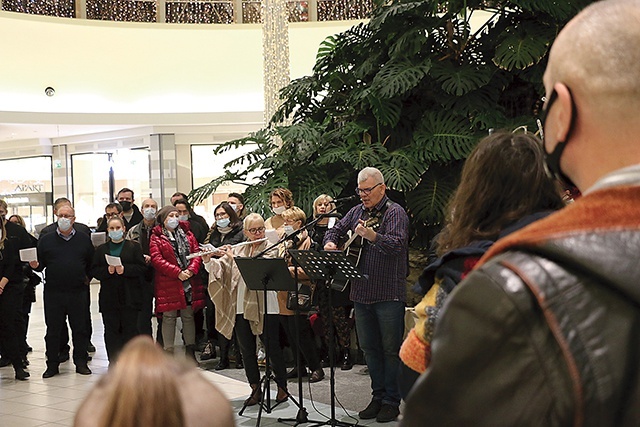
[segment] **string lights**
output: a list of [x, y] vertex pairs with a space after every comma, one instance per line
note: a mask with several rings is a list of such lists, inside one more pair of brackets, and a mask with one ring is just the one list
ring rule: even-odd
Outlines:
[[263, 0], [263, 56], [264, 78], [264, 95], [265, 105], [264, 120], [266, 125], [280, 105], [279, 90], [289, 83], [289, 51], [288, 20], [289, 10], [286, 0]]
[[[14, 12], [70, 18], [76, 17], [75, 1], [85, 2], [87, 19], [119, 21], [157, 22], [157, 0], [2, 0], [2, 10]], [[241, 14], [243, 23], [262, 23], [263, 0], [242, 0], [242, 11], [235, 11], [235, 0], [166, 0], [166, 22], [173, 23], [212, 24], [210, 23], [227, 24], [236, 22], [235, 16]], [[317, 0], [317, 15], [319, 21], [363, 19], [370, 15], [372, 7], [372, 0]], [[283, 1], [289, 22], [303, 22], [309, 20], [309, 1]]]

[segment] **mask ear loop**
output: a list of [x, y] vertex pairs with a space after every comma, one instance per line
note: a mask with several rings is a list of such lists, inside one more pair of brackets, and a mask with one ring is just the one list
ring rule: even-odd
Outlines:
[[[566, 186], [576, 186], [562, 171], [560, 165], [560, 158], [574, 130], [577, 113], [577, 108], [573, 99], [572, 93], [568, 86], [565, 85], [570, 97], [571, 109], [571, 117], [567, 133], [563, 141], [558, 141], [555, 148], [551, 153], [547, 153], [544, 147], [544, 139], [542, 139], [543, 143], [543, 147], [546, 159], [545, 164], [545, 169], [550, 176], [561, 182]], [[548, 111], [557, 97], [557, 93], [554, 89], [551, 95], [542, 119], [541, 133], [543, 132], [544, 122]]]

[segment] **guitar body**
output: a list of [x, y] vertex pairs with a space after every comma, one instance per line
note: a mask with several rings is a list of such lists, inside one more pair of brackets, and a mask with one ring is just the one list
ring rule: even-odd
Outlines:
[[[367, 242], [363, 237], [356, 234], [355, 232], [351, 231], [351, 234], [342, 249], [345, 255], [352, 263], [358, 267], [361, 259], [362, 252]], [[382, 215], [381, 211], [378, 214], [364, 221], [363, 226], [375, 230], [379, 229], [380, 224], [379, 222]], [[334, 280], [331, 285], [332, 289], [336, 290], [341, 292], [345, 290], [350, 283], [350, 281], [340, 281]]]

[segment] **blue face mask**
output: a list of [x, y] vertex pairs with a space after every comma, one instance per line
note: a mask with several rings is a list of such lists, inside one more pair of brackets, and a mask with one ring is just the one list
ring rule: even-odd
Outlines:
[[188, 221], [189, 217], [189, 215], [181, 215], [178, 217], [180, 221]]
[[143, 217], [148, 221], [149, 221], [155, 218], [156, 212], [156, 210], [157, 209], [149, 207], [151, 208], [145, 208], [143, 211]]
[[228, 227], [230, 223], [230, 219], [228, 218], [224, 218], [216, 221], [217, 227], [222, 228]]
[[178, 227], [179, 223], [179, 219], [175, 217], [172, 217], [168, 219], [166, 225], [168, 229], [174, 230]]
[[119, 230], [113, 230], [108, 232], [110, 239], [114, 242], [118, 242], [122, 240], [123, 240], [123, 230], [121, 229]]
[[68, 231], [71, 227], [71, 220], [72, 219], [60, 217], [57, 222], [58, 226], [59, 229], [64, 232]]

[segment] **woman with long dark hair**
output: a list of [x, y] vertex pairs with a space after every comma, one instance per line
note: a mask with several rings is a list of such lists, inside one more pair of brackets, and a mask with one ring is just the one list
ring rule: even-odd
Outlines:
[[[205, 239], [205, 243], [208, 243], [217, 248], [227, 245], [233, 245], [241, 242], [245, 240], [245, 236], [243, 232], [243, 224], [234, 208], [227, 202], [222, 202], [214, 209], [215, 221]], [[217, 333], [215, 327], [215, 307], [210, 297], [206, 300], [206, 318], [208, 334], [207, 338], [207, 342], [200, 356], [200, 360], [209, 360], [216, 357], [214, 343], [216, 339], [219, 344], [221, 353], [219, 363], [213, 368], [220, 371], [229, 367], [229, 352], [232, 341], [236, 341], [234, 332], [232, 340], [229, 340], [222, 335]], [[236, 342], [236, 351], [235, 358], [236, 368], [243, 368], [239, 347]], [[208, 284], [208, 273], [203, 269], [204, 282]], [[214, 252], [211, 256], [218, 258], [224, 254], [221, 252]]]
[[449, 204], [443, 230], [436, 238], [436, 251], [438, 258], [424, 269], [418, 283], [420, 290], [425, 296], [415, 309], [418, 319], [399, 352], [403, 363], [401, 370], [401, 392], [406, 396], [418, 376], [427, 369], [430, 359], [430, 343], [440, 310], [450, 292], [472, 269], [489, 247], [497, 240], [559, 209], [564, 206], [559, 185], [546, 174], [544, 167], [544, 154], [540, 140], [535, 135], [500, 131], [482, 139], [466, 161], [462, 171], [460, 183]]

